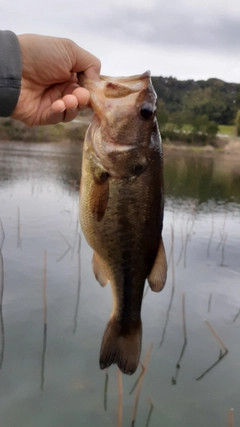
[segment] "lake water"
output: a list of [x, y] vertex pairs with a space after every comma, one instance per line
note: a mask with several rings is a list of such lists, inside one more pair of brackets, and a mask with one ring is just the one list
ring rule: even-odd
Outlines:
[[[52, 144], [0, 143], [0, 150], [0, 299], [0, 427], [70, 427], [87, 426], [104, 427], [117, 426], [119, 397], [117, 368], [113, 366], [108, 371], [108, 390], [104, 393], [106, 373], [99, 369], [98, 358], [102, 336], [111, 311], [111, 286], [103, 289], [95, 280], [91, 268], [92, 252], [81, 233], [78, 222], [79, 182], [81, 167], [81, 147], [72, 145]], [[235, 408], [236, 426], [240, 421], [240, 294], [240, 170], [239, 162], [221, 155], [205, 157], [177, 152], [165, 155], [165, 180], [166, 202], [163, 237], [169, 262], [168, 280], [164, 290], [159, 295], [147, 290], [143, 303], [143, 342], [141, 359], [143, 363], [152, 342], [153, 347], [140, 395], [135, 426], [166, 427], [227, 427], [228, 409]], [[140, 367], [132, 377], [123, 376], [123, 426], [130, 426], [136, 392], [129, 394], [141, 371]], [[218, 361], [217, 365], [199, 380], [195, 380]], [[210, 327], [214, 328], [219, 339], [211, 332]]]

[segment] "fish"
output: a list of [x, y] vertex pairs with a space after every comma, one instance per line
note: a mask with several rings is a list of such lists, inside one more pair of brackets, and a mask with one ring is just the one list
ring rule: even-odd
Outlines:
[[110, 281], [113, 298], [113, 309], [102, 339], [100, 354], [100, 368], [104, 369], [116, 363], [122, 372], [131, 375], [136, 371], [140, 359], [142, 336], [141, 310], [145, 280], [154, 292], [160, 292], [165, 285], [167, 274], [167, 263], [162, 237], [164, 202], [163, 173], [163, 150], [156, 117], [156, 94], [152, 85], [150, 72], [148, 71], [140, 75], [125, 77], [100, 76], [100, 80], [91, 80], [79, 74], [79, 84], [90, 91], [90, 105], [94, 113], [91, 123], [86, 133], [83, 148], [82, 171], [80, 194], [80, 223], [85, 238], [93, 250], [92, 267], [96, 279], [103, 287]]

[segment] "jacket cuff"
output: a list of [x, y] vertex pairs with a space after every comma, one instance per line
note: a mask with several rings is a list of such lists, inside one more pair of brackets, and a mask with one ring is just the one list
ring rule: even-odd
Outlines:
[[17, 36], [13, 32], [9, 31], [0, 31], [0, 117], [7, 117], [11, 115], [15, 108], [17, 104], [20, 92], [21, 85], [22, 69], [22, 63], [20, 47], [19, 42]]

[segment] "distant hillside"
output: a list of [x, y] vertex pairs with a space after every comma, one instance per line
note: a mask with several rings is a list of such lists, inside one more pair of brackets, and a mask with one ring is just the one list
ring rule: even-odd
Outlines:
[[240, 84], [229, 83], [213, 78], [206, 81], [196, 81], [192, 80], [180, 81], [175, 78], [169, 77], [153, 77], [152, 79], [159, 101], [159, 108], [163, 123], [170, 122], [181, 125], [188, 123], [192, 123], [194, 117], [207, 117], [208, 121], [212, 121], [218, 124], [227, 125], [233, 124], [238, 109], [240, 109]]

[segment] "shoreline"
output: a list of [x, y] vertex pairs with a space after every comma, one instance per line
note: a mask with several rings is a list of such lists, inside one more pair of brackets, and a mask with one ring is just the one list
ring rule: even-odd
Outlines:
[[[187, 144], [177, 141], [163, 141], [163, 149], [164, 155], [171, 155], [171, 153], [182, 152], [185, 154], [194, 155], [192, 154], [207, 156], [212, 157], [210, 156], [220, 155], [222, 156], [238, 158], [239, 162], [240, 152], [240, 138], [235, 137], [233, 138], [221, 138], [217, 139], [216, 146], [209, 145]], [[20, 143], [29, 144], [29, 143], [38, 145], [45, 144], [49, 144], [53, 143], [55, 144], [72, 145], [82, 145], [83, 141], [78, 142], [76, 141], [72, 141], [67, 138], [65, 138], [59, 141], [32, 141], [16, 140], [0, 139], [0, 143]]]
[[231, 157], [236, 158], [236, 156], [239, 162], [240, 154], [240, 138], [234, 137], [236, 138], [230, 138], [222, 140], [223, 139], [218, 139], [217, 142], [216, 147], [209, 145], [202, 146], [200, 145], [190, 145], [177, 142], [179, 141], [173, 142], [163, 142], [163, 146], [164, 156], [172, 153], [180, 152], [184, 152], [184, 154], [192, 154], [208, 156], [210, 157], [215, 156]]

